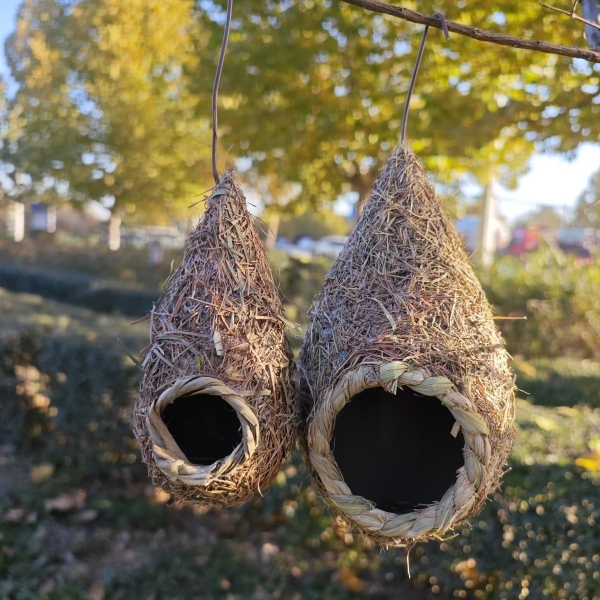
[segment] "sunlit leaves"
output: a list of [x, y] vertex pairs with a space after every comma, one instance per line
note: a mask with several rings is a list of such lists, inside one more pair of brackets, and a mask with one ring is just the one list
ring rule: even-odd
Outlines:
[[115, 197], [115, 207], [146, 213], [151, 210], [159, 217], [176, 213], [193, 202], [193, 195], [207, 188], [209, 144], [207, 117], [197, 106], [199, 99], [190, 92], [189, 75], [199, 71], [198, 41], [191, 38], [190, 31], [193, 22], [192, 3], [186, 0], [89, 0], [70, 5], [54, 0], [26, 0], [20, 9], [16, 32], [7, 44], [9, 63], [19, 87], [12, 105], [12, 152], [6, 158], [39, 180], [45, 176], [69, 182], [69, 196], [73, 199], [100, 199], [107, 196]]
[[[349, 187], [362, 192], [357, 182], [379, 167], [397, 142], [403, 106], [422, 28], [335, 1], [291, 2], [246, 1], [235, 7], [234, 29], [223, 80], [223, 142], [233, 155], [251, 155], [254, 169], [303, 184], [302, 200], [324, 201]], [[416, 150], [440, 180], [450, 180], [469, 170], [484, 181], [491, 165], [504, 166], [499, 175], [510, 185], [524, 168], [535, 143], [545, 143], [548, 147], [571, 151], [583, 140], [598, 140], [597, 122], [599, 117], [598, 68], [579, 61], [483, 43], [455, 35], [447, 43], [438, 31], [432, 30], [411, 106], [408, 134]], [[496, 13], [482, 0], [463, 2], [426, 2], [402, 4], [427, 13], [442, 11], [449, 19], [493, 30], [565, 44], [584, 45], [580, 24], [550, 12], [534, 2], [504, 2]], [[220, 44], [222, 21], [214, 18], [215, 3], [199, 3], [198, 38], [210, 40], [207, 61], [214, 61]], [[198, 93], [210, 90], [209, 80], [197, 79]]]

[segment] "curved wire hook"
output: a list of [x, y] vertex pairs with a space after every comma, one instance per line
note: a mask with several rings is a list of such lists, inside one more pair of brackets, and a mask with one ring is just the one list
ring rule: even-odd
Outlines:
[[226, 20], [221, 49], [216, 73], [213, 87], [212, 102], [212, 115], [213, 125], [212, 148], [212, 165], [213, 175], [216, 185], [220, 182], [217, 167], [217, 146], [218, 136], [217, 132], [218, 124], [218, 112], [217, 107], [218, 97], [218, 93], [225, 57], [229, 36], [232, 18], [232, 14], [233, 0], [228, 0]]
[[[426, 25], [420, 45], [417, 56], [404, 108], [401, 131], [401, 136], [400, 140], [404, 142], [405, 136], [410, 102], [424, 50], [425, 44], [427, 39], [428, 31], [430, 26]], [[439, 18], [440, 19], [445, 38], [449, 41], [450, 37], [445, 18], [441, 13], [436, 13], [431, 16]]]

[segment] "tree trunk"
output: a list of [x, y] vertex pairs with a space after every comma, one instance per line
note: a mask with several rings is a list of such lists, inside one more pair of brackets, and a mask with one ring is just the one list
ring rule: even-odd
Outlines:
[[490, 180], [485, 188], [484, 199], [480, 221], [480, 236], [479, 263], [486, 269], [492, 265], [495, 256], [497, 236], [496, 232], [497, 212], [496, 200], [493, 190], [494, 178], [490, 176]]
[[[600, 25], [600, 0], [582, 0], [583, 12], [583, 17], [587, 20]], [[600, 50], [600, 29], [597, 29], [588, 25], [585, 25], [586, 37], [589, 48], [596, 51]]]
[[355, 207], [355, 221], [359, 218], [374, 182], [378, 174], [378, 170], [373, 170], [363, 174], [356, 164], [354, 175], [347, 176], [353, 190], [358, 194], [358, 200]]
[[118, 213], [112, 212], [110, 217], [108, 229], [108, 241], [109, 249], [115, 251], [120, 249], [121, 243], [121, 217]]
[[279, 226], [281, 218], [278, 213], [273, 212], [266, 217], [265, 220], [266, 225], [267, 225], [265, 233], [265, 246], [267, 250], [271, 250], [274, 246], [277, 238]]

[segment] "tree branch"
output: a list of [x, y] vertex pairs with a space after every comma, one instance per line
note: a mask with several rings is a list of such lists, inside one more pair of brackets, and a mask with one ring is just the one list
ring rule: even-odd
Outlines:
[[575, 20], [582, 22], [596, 29], [600, 30], [600, 24], [591, 21], [581, 17], [575, 12], [578, 2], [576, 1], [573, 6], [572, 11], [569, 11], [546, 4], [540, 0], [539, 0], [539, 4], [543, 7], [569, 16]]
[[[450, 21], [445, 21], [449, 31], [481, 41], [517, 48], [587, 60], [594, 63], [600, 63], [600, 52], [592, 51], [573, 47], [558, 45], [536, 40], [530, 40], [488, 31], [473, 27], [463, 25]], [[386, 14], [411, 22], [442, 29], [441, 21], [437, 18], [404, 8], [390, 5], [378, 0], [341, 0], [347, 3], [375, 12]]]

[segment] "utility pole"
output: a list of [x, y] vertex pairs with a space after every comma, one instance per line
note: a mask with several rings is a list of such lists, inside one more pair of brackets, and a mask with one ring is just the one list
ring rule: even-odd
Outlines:
[[480, 221], [481, 222], [480, 231], [480, 260], [481, 264], [484, 268], [488, 268], [493, 263], [496, 250], [496, 241], [497, 201], [493, 190], [494, 178], [491, 176], [489, 181], [485, 188], [484, 195], [483, 208]]
[[23, 202], [14, 201], [9, 204], [9, 228], [12, 234], [13, 240], [16, 242], [22, 242], [25, 236], [25, 206]]
[[113, 209], [108, 225], [108, 241], [109, 249], [115, 251], [119, 250], [121, 246], [121, 217], [117, 210]]

